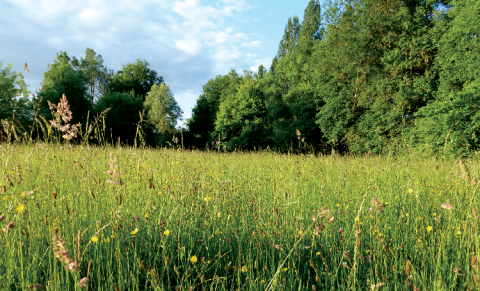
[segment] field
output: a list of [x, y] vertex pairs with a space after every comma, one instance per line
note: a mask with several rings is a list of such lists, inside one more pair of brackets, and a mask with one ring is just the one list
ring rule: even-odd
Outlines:
[[301, 155], [283, 155], [270, 152], [244, 153], [222, 153], [164, 149], [160, 150], [42, 144], [28, 145], [2, 144], [0, 148], [1, 169], [0, 188], [0, 275], [0, 290], [262, 290], [477, 290], [480, 277], [478, 256], [478, 219], [477, 178], [480, 169], [477, 160], [465, 160], [468, 170], [460, 160], [444, 160], [412, 153], [404, 156], [352, 157]]

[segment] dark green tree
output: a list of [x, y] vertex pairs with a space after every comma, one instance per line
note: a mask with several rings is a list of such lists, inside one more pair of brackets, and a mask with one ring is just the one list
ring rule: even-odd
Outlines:
[[115, 143], [119, 140], [123, 143], [133, 144], [137, 133], [137, 125], [140, 120], [140, 116], [139, 113], [143, 112], [144, 107], [142, 97], [140, 96], [136, 96], [133, 90], [129, 93], [123, 92], [108, 92], [99, 98], [98, 102], [95, 105], [95, 112], [98, 113], [110, 108], [106, 116], [106, 134], [109, 139], [110, 140]]
[[55, 104], [59, 103], [61, 97], [65, 93], [73, 115], [71, 124], [86, 123], [88, 114], [92, 107], [87, 93], [88, 87], [88, 80], [82, 72], [73, 68], [72, 63], [72, 59], [68, 56], [66, 52], [59, 52], [57, 57], [44, 74], [44, 78], [41, 84], [42, 88], [37, 97], [37, 100], [41, 100], [40, 114], [50, 121], [52, 117], [47, 101]]
[[131, 63], [122, 66], [122, 70], [115, 73], [110, 79], [107, 86], [109, 92], [129, 92], [134, 89], [136, 95], [141, 96], [144, 101], [146, 96], [154, 84], [155, 85], [159, 86], [164, 82], [163, 77], [158, 75], [157, 71], [150, 68], [148, 62], [137, 59], [135, 63]]
[[229, 94], [234, 94], [237, 90], [237, 84], [243, 79], [232, 69], [228, 74], [215, 76], [215, 79], [210, 79], [203, 87], [203, 91], [197, 100], [196, 104], [192, 111], [192, 117], [188, 119], [186, 123], [188, 131], [192, 136], [192, 140], [191, 145], [200, 148], [204, 148], [206, 144], [218, 140], [218, 136], [215, 130], [215, 123], [217, 118], [217, 114], [220, 105], [226, 98]]
[[479, 65], [480, 59], [480, 2], [473, 0], [454, 0], [445, 19], [438, 23], [438, 28], [447, 30], [438, 43], [439, 54], [435, 60], [435, 64], [439, 71], [439, 87], [434, 99], [425, 106], [415, 115], [419, 118], [416, 130], [421, 144], [429, 144], [438, 152], [447, 152], [464, 155], [472, 153], [480, 148], [478, 140], [480, 133], [480, 69]]

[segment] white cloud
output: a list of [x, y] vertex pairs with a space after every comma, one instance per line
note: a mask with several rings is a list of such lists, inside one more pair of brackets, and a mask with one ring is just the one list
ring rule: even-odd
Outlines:
[[246, 47], [252, 48], [253, 47], [258, 47], [263, 43], [260, 41], [253, 41], [249, 42], [245, 42], [241, 44], [241, 46]]
[[103, 56], [105, 65], [114, 70], [121, 69], [121, 65], [134, 61], [138, 58], [147, 60], [154, 69], [170, 84], [178, 102], [188, 116], [202, 87], [208, 80], [219, 74], [226, 74], [231, 69], [257, 68], [261, 62], [266, 66], [267, 60], [261, 54], [247, 53], [248, 49], [260, 50], [265, 42], [251, 39], [259, 35], [253, 36], [245, 31], [243, 20], [251, 18], [245, 16], [245, 12], [253, 8], [251, 0], [63, 0], [0, 0], [0, 10], [2, 14], [0, 26], [9, 28], [0, 31], [3, 46], [0, 50], [4, 62], [19, 63], [20, 69], [25, 60], [30, 68], [29, 78], [32, 90], [38, 89], [48, 64], [53, 62], [57, 52], [66, 51], [70, 56], [83, 57], [87, 46]]

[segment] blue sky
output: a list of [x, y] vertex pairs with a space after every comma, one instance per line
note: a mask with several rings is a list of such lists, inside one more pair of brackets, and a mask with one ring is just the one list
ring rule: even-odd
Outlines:
[[297, 15], [302, 19], [308, 0], [177, 0], [3, 0], [0, 4], [2, 14], [0, 21], [0, 38], [2, 42], [0, 49], [0, 59], [5, 65], [11, 61], [14, 70], [21, 71], [26, 61], [30, 70], [25, 79], [31, 91], [37, 90], [49, 63], [53, 62], [57, 52], [66, 51], [70, 56], [83, 57], [87, 46], [102, 55], [106, 66], [115, 70], [121, 69], [121, 65], [133, 62], [138, 58], [149, 62], [151, 68], [156, 70], [170, 86], [178, 103], [184, 111], [184, 119], [191, 117], [191, 111], [205, 83], [216, 75], [228, 73], [231, 68], [240, 73], [244, 70], [256, 70], [261, 63], [268, 68], [277, 51], [288, 18]]

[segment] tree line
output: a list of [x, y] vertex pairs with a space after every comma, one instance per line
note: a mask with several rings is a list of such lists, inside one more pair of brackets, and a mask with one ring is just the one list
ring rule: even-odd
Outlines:
[[[245, 71], [241, 75], [234, 71], [212, 78], [205, 84], [192, 112], [181, 132], [185, 147], [220, 147], [227, 150], [248, 150], [259, 149], [311, 151], [328, 153], [332, 151], [357, 154], [390, 152], [408, 149], [458, 155], [469, 155], [479, 150], [480, 120], [480, 37], [480, 2], [473, 0], [334, 0], [322, 5], [316, 0], [311, 0], [305, 9], [302, 21], [296, 16], [288, 19], [277, 53], [270, 67], [260, 66], [257, 72]], [[56, 103], [65, 92], [74, 111], [74, 122], [81, 122], [110, 108], [105, 122], [112, 140], [133, 141], [140, 121], [147, 141], [150, 145], [161, 145], [181, 133], [175, 126], [182, 113], [164, 79], [144, 61], [137, 60], [116, 72], [106, 69], [100, 56], [88, 48], [82, 59], [71, 58], [64, 52], [60, 53], [44, 76], [41, 90], [34, 101], [39, 106], [29, 111], [28, 100], [14, 99], [14, 93], [25, 91], [23, 79], [11, 72], [11, 66], [0, 71], [0, 120], [14, 116], [22, 123], [30, 122], [36, 110], [47, 119], [51, 113], [46, 102]]]
[[[60, 52], [44, 74], [41, 88], [33, 98], [28, 97], [23, 75], [12, 71], [10, 65], [0, 71], [0, 95], [2, 107], [0, 118], [3, 122], [4, 132], [7, 125], [15, 126], [16, 121], [18, 131], [25, 134], [29, 132], [33, 133], [33, 139], [41, 137], [41, 129], [45, 126], [49, 126], [49, 120], [55, 119], [51, 104], [59, 104], [64, 94], [68, 100], [68, 104], [72, 114], [70, 124], [83, 124], [84, 130], [88, 130], [88, 124], [103, 112], [105, 132], [105, 139], [113, 143], [132, 144], [138, 135], [139, 126], [146, 145], [162, 144], [177, 131], [175, 127], [183, 112], [178, 105], [168, 84], [164, 84], [164, 80], [155, 70], [150, 68], [148, 62], [137, 59], [134, 63], [123, 65], [121, 70], [115, 72], [104, 65], [102, 56], [97, 54], [94, 50], [87, 48], [85, 52], [85, 57], [78, 58], [69, 56], [66, 52]], [[26, 62], [23, 68], [28, 71]]]
[[411, 0], [407, 1], [359, 0], [332, 1], [322, 7], [318, 0], [311, 0], [306, 7], [302, 22], [297, 16], [288, 20], [278, 51], [269, 70], [260, 65], [258, 72], [245, 71], [242, 76], [234, 72], [217, 76], [206, 83], [187, 124], [190, 133], [194, 135], [197, 147], [218, 142], [228, 149], [243, 148], [269, 148], [285, 151], [291, 148], [302, 150], [313, 148], [322, 152], [379, 153], [411, 149], [460, 154], [471, 154], [479, 149], [480, 121], [480, 37], [480, 2], [473, 0]]

